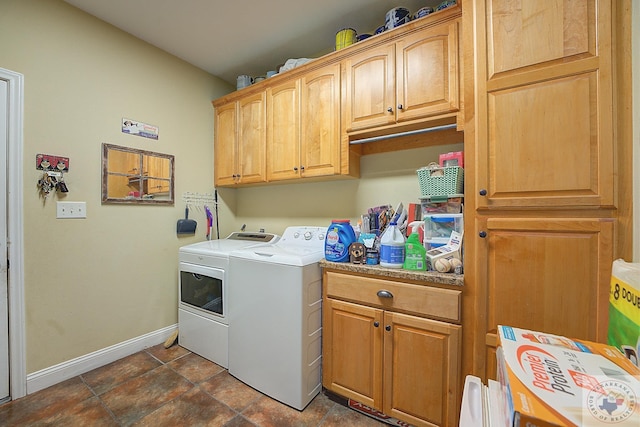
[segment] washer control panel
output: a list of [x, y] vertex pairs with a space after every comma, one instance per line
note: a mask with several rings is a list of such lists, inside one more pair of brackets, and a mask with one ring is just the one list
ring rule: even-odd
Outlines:
[[305, 246], [316, 247], [320, 242], [323, 246], [326, 232], [326, 228], [322, 227], [308, 226], [294, 226], [292, 227], [288, 227], [284, 232], [280, 240], [284, 244], [293, 244], [301, 246]]

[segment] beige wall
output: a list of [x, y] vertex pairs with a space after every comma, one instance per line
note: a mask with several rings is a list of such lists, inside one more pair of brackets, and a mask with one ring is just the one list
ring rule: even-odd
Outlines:
[[[211, 100], [234, 89], [219, 80], [58, 0], [2, 0], [0, 13], [0, 67], [24, 74], [24, 225], [27, 374], [177, 323], [177, 248], [203, 238], [201, 233], [194, 237], [178, 238], [175, 233], [176, 221], [185, 214], [181, 196], [185, 191], [206, 192], [212, 189], [212, 146], [213, 124]], [[101, 206], [101, 146], [104, 142], [175, 155], [175, 167], [177, 203], [173, 206]], [[40, 153], [70, 157], [70, 170], [65, 179], [70, 191], [64, 199], [87, 202], [87, 220], [56, 220], [56, 201], [64, 198], [52, 195], [45, 199], [39, 197], [36, 187], [40, 174], [35, 168], [35, 155]], [[160, 137], [157, 141], [121, 133], [120, 124], [123, 116], [158, 126]]]

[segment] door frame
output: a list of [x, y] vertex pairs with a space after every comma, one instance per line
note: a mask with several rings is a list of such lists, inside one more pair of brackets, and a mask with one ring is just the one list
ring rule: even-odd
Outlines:
[[7, 179], [7, 248], [10, 265], [8, 272], [9, 345], [9, 361], [10, 395], [12, 401], [26, 395], [26, 377], [24, 295], [24, 251], [23, 198], [23, 177], [22, 172], [23, 150], [24, 78], [23, 74], [0, 68], [0, 78], [8, 83], [8, 124], [6, 170]]

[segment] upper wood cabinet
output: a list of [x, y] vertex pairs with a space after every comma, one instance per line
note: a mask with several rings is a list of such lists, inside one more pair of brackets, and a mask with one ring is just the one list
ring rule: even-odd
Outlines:
[[459, 107], [459, 49], [458, 45], [460, 20], [456, 19], [408, 33], [392, 42], [346, 57], [343, 61], [343, 76], [345, 95], [343, 99], [344, 127], [347, 132], [355, 131], [400, 123], [457, 111]]
[[267, 139], [267, 180], [274, 181], [309, 177], [328, 176], [340, 173], [340, 129], [339, 122], [340, 100], [340, 71], [339, 64], [335, 64], [311, 71], [296, 79], [284, 81], [267, 89], [267, 106], [268, 116]]
[[265, 150], [266, 144], [266, 96], [264, 92], [259, 92], [226, 104], [215, 107], [214, 165], [214, 185], [219, 186], [230, 186], [262, 182], [266, 180]]
[[459, 45], [461, 8], [458, 4], [329, 54], [296, 68], [240, 90], [214, 101], [215, 115], [215, 186], [233, 186], [278, 182], [302, 178], [318, 180], [347, 176], [358, 177], [360, 155], [369, 153], [436, 144], [460, 142], [460, 137], [455, 130], [432, 137], [413, 138], [409, 143], [375, 148], [372, 152], [349, 142], [355, 131], [361, 138], [363, 132], [375, 133], [376, 137], [392, 134], [400, 130], [416, 130], [435, 125], [460, 123], [460, 50]]
[[478, 125], [477, 190], [478, 206], [482, 208], [508, 207], [613, 206], [614, 176], [613, 102], [612, 91], [612, 40], [611, 7], [607, 2], [593, 1], [524, 2], [519, 6], [510, 1], [494, 0], [478, 3], [479, 25], [477, 56], [480, 64], [476, 81]]

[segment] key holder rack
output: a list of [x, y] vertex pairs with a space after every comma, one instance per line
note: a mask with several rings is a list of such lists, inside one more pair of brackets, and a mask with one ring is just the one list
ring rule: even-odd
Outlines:
[[54, 170], [62, 172], [68, 172], [70, 163], [69, 158], [65, 157], [43, 154], [36, 154], [36, 169], [45, 171]]
[[51, 193], [57, 191], [62, 193], [66, 193], [69, 191], [63, 176], [64, 172], [68, 172], [70, 163], [69, 158], [65, 157], [43, 154], [36, 154], [36, 169], [44, 172], [37, 184], [41, 196], [45, 198]]

